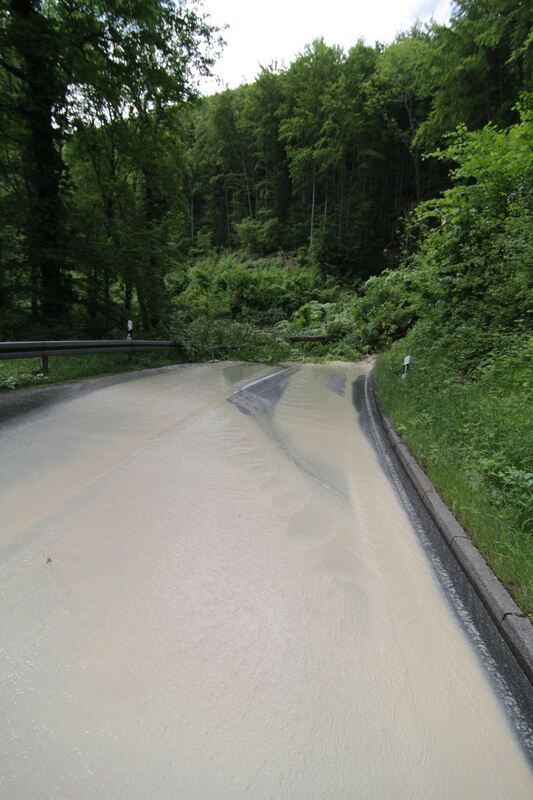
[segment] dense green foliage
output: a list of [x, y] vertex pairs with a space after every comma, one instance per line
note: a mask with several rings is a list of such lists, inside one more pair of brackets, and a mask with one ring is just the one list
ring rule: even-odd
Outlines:
[[169, 225], [176, 226], [181, 218], [182, 148], [176, 146], [180, 133], [179, 110], [194, 93], [192, 72], [207, 73], [211, 62], [210, 49], [216, 32], [186, 3], [159, 0], [0, 0], [0, 84], [3, 98], [0, 107], [0, 240], [2, 244], [0, 290], [0, 335], [86, 332], [96, 334], [112, 329], [130, 313], [133, 294], [145, 331], [156, 329], [164, 312], [163, 276], [169, 251]]
[[195, 75], [210, 70], [217, 33], [186, 0], [120, 0], [86, 3], [79, 0], [0, 0], [0, 332], [0, 337], [121, 335], [127, 318], [134, 318], [136, 331], [150, 336], [176, 328], [168, 286], [183, 288], [184, 264], [212, 249], [238, 250], [249, 257], [271, 256], [281, 249], [295, 254], [298, 262], [333, 277], [349, 292], [369, 276], [397, 266], [404, 242], [404, 222], [419, 201], [433, 197], [449, 185], [447, 164], [427, 157], [459, 123], [473, 130], [492, 121], [500, 127], [516, 123], [519, 94], [531, 89], [531, 7], [521, 0], [457, 0], [450, 26], [416, 27], [386, 47], [358, 42], [348, 52], [317, 39], [285, 70], [266, 66], [252, 84], [195, 101]]
[[301, 54], [287, 70], [263, 69], [254, 84], [207, 99], [193, 116], [190, 198], [191, 235], [207, 236], [215, 246], [240, 247], [260, 256], [278, 247], [291, 250], [304, 247], [323, 269], [344, 278], [365, 277], [397, 262], [401, 221], [420, 199], [431, 197], [447, 186], [447, 171], [438, 161], [424, 159], [458, 123], [477, 128], [493, 120], [504, 127], [518, 119], [514, 107], [520, 92], [531, 87], [530, 41], [531, 11], [527, 4], [510, 0], [458, 2], [450, 27], [432, 26], [428, 31], [416, 27], [386, 48], [358, 43], [346, 53], [318, 39]]
[[[469, 135], [462, 129], [441, 157], [452, 159], [459, 165], [452, 171], [456, 185], [439, 199], [422, 205], [416, 213], [423, 228], [418, 247], [406, 265], [412, 276], [411, 299], [419, 319], [409, 333], [378, 360], [376, 374], [381, 394], [397, 425], [440, 490], [473, 535], [487, 558], [527, 611], [533, 615], [533, 430], [530, 422], [533, 405], [533, 342], [531, 321], [533, 288], [533, 119], [531, 111], [524, 111], [522, 122], [503, 132], [490, 126]], [[407, 379], [400, 379], [402, 359], [409, 352], [413, 363]]]

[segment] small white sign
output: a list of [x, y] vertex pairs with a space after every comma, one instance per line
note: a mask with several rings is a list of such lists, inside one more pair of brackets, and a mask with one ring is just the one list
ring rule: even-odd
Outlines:
[[403, 365], [404, 367], [410, 365], [411, 357], [412, 356], [408, 355], [404, 358]]

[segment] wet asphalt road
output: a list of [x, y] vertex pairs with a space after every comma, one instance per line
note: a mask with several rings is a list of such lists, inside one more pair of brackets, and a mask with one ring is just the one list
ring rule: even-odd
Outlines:
[[365, 366], [341, 364], [270, 369], [262, 366], [225, 363], [175, 368], [0, 398], [0, 714], [0, 795], [11, 798], [391, 798], [522, 798], [531, 797], [532, 709], [530, 689], [418, 503], [382, 438], [365, 400]]

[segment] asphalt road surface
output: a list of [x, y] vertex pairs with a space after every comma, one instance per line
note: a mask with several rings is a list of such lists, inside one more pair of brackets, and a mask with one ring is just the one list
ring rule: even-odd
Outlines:
[[364, 403], [364, 366], [343, 364], [275, 369], [254, 365], [219, 363], [170, 369], [1, 400], [6, 423], [0, 431], [0, 797], [12, 800], [158, 799], [187, 800], [319, 800], [518, 800], [532, 797], [530, 696], [518, 670], [454, 573], [396, 480], [389, 474]]

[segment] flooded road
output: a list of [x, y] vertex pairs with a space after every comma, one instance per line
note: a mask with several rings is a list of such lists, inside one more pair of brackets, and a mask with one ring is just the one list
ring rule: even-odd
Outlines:
[[12, 419], [0, 433], [0, 796], [20, 800], [51, 798], [222, 800], [277, 798], [288, 800], [449, 800], [531, 798], [533, 782], [527, 755], [530, 726], [512, 695], [513, 678], [500, 678], [468, 633], [468, 609], [461, 617], [448, 596], [353, 406], [353, 385], [366, 369], [357, 365], [301, 366], [278, 371], [266, 367], [225, 363], [163, 370], [111, 385]]

